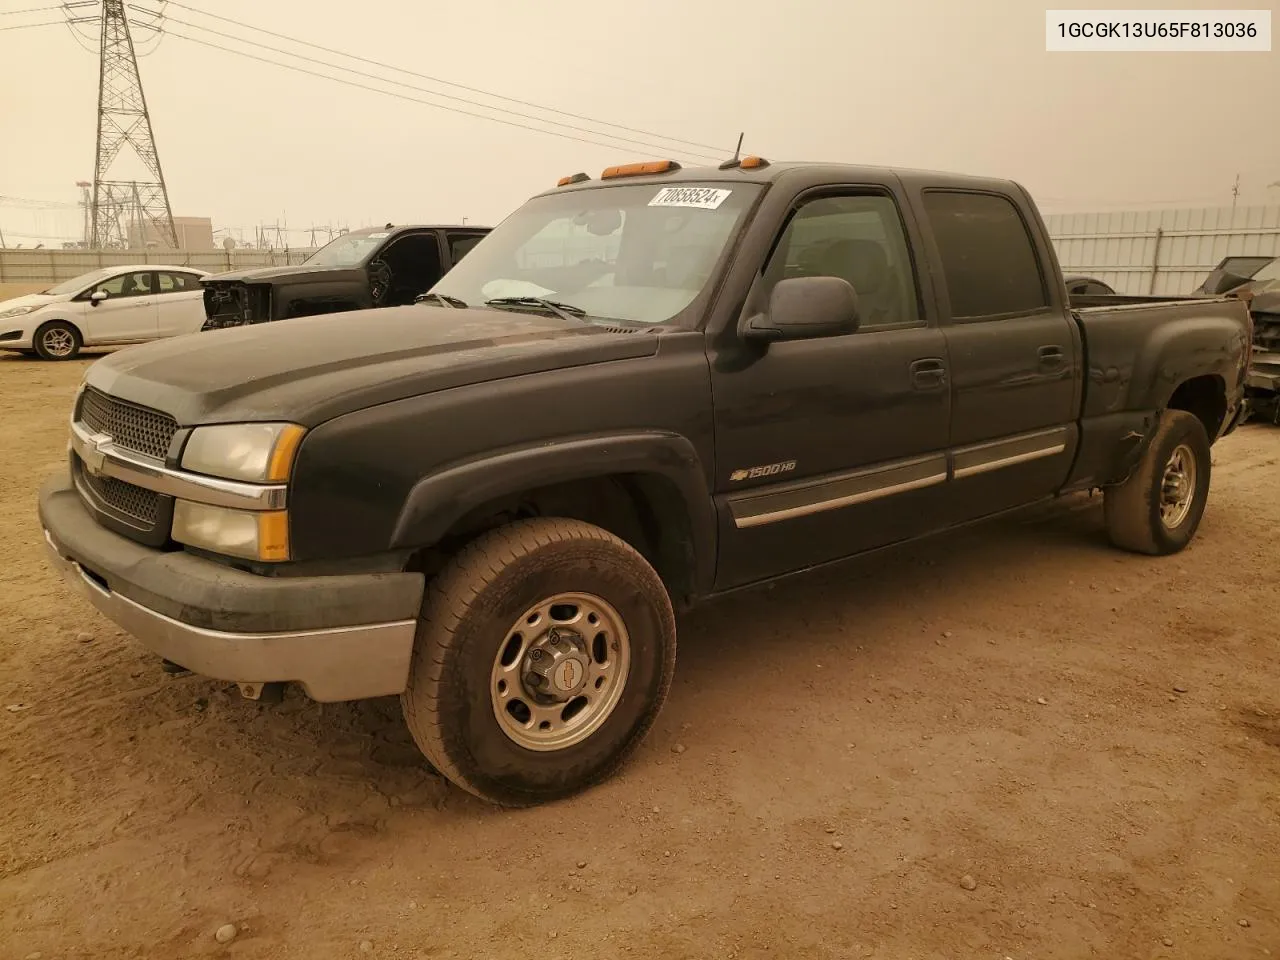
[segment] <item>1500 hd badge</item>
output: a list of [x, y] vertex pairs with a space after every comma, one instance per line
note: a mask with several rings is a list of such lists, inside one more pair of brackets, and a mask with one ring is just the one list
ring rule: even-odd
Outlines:
[[729, 478], [731, 482], [736, 482], [773, 476], [793, 471], [797, 465], [794, 459], [789, 461], [734, 470]]

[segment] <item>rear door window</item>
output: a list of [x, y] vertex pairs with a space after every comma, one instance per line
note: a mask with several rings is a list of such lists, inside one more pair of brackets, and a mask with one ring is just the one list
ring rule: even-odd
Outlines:
[[1000, 195], [931, 189], [924, 194], [925, 211], [939, 250], [953, 319], [972, 320], [996, 319], [1040, 312], [1050, 301], [1030, 232], [1018, 209], [1009, 198]]

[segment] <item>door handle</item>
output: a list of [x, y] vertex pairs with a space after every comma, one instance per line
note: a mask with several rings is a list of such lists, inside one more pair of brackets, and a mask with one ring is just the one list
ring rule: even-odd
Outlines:
[[913, 386], [917, 389], [934, 389], [944, 385], [946, 377], [946, 367], [944, 361], [939, 358], [926, 358], [913, 361], [909, 366]]
[[1038, 354], [1040, 365], [1048, 369], [1055, 369], [1059, 367], [1064, 363], [1065, 355], [1063, 348], [1057, 345], [1048, 345], [1039, 347]]

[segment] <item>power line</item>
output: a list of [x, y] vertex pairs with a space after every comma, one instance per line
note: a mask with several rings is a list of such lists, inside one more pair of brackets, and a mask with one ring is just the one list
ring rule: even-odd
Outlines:
[[237, 20], [206, 12], [174, 0], [169, 0], [170, 5], [213, 19], [356, 61], [479, 95], [606, 127], [617, 129], [677, 144], [715, 151], [717, 158], [728, 153], [723, 147], [671, 137], [656, 133], [550, 107], [533, 102], [510, 97], [425, 74], [278, 33]]
[[[507, 114], [537, 123], [547, 124], [595, 136], [604, 136], [617, 141], [662, 152], [671, 148], [665, 146], [519, 112], [432, 90], [401, 81], [362, 71], [234, 35], [170, 16], [166, 18], [169, 23], [182, 25], [196, 30], [336, 70], [466, 105]], [[696, 153], [687, 154], [702, 159], [713, 160], [717, 158]], [[129, 9], [139, 9], [131, 4]]]
[[63, 7], [56, 5], [50, 5], [13, 10], [6, 10], [0, 11], [0, 16], [5, 16], [39, 12], [60, 11]]
[[36, 23], [22, 24], [4, 27], [0, 27], [0, 32], [28, 29], [49, 26], [60, 26], [67, 22], [66, 20], [59, 20], [55, 21], [48, 21]]
[[32, 199], [0, 195], [0, 206], [42, 208], [78, 208], [83, 207], [81, 203], [66, 201]]
[[6, 235], [11, 241], [13, 238], [45, 240], [74, 241], [82, 239], [74, 235], [31, 233], [20, 231], [9, 230]]
[[329, 75], [291, 64], [281, 62], [190, 36], [167, 29], [167, 33], [171, 36], [242, 57], [371, 92], [452, 112], [517, 128], [617, 151], [618, 145], [535, 126], [473, 112], [435, 102]]

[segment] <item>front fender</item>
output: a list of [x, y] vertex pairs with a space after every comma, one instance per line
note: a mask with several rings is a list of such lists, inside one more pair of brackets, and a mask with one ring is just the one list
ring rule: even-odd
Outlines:
[[424, 477], [413, 486], [396, 521], [390, 545], [392, 549], [414, 549], [435, 544], [464, 516], [487, 503], [549, 485], [626, 474], [657, 475], [671, 482], [678, 492], [689, 521], [693, 553], [693, 588], [700, 593], [707, 593], [714, 578], [716, 521], [712, 498], [706, 484], [704, 468], [692, 443], [686, 437], [664, 432], [641, 432], [618, 435], [581, 437], [504, 450], [480, 458], [451, 465]]

